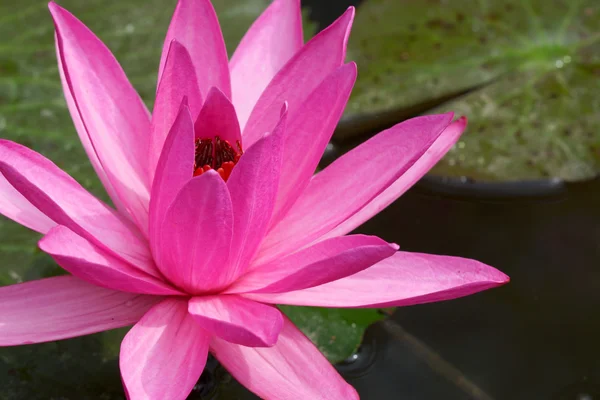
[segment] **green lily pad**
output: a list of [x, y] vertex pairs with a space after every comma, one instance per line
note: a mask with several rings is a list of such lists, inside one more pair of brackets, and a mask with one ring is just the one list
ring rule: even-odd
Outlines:
[[[107, 197], [80, 144], [64, 101], [56, 63], [52, 23], [45, 0], [23, 0], [16, 3], [0, 2], [0, 137], [21, 143], [47, 156], [74, 177], [87, 189], [108, 202]], [[122, 399], [117, 360], [120, 342], [127, 328], [59, 342], [0, 349], [0, 398], [11, 400], [27, 398]], [[113, 51], [141, 96], [151, 108], [153, 99], [160, 51], [175, 1], [151, 0], [133, 0], [109, 2], [97, 0], [67, 0], [59, 2], [88, 25]], [[40, 235], [0, 216], [0, 286], [62, 274], [63, 270], [36, 247]], [[338, 360], [350, 355], [360, 342], [362, 331], [374, 317], [365, 318], [368, 312], [330, 312], [315, 309], [286, 307], [287, 311], [325, 353]], [[270, 0], [212, 0], [219, 16], [230, 54], [250, 24], [268, 4]], [[343, 349], [338, 341], [323, 337], [312, 324], [328, 325], [328, 335], [344, 339]], [[310, 36], [314, 31], [314, 25], [305, 20], [305, 36]]]
[[360, 344], [366, 328], [373, 323], [384, 318], [385, 314], [376, 309], [338, 309], [314, 307], [280, 306], [278, 307], [294, 322], [331, 362], [341, 362], [355, 352]]
[[[466, 176], [487, 180], [509, 180], [557, 177], [569, 180], [585, 179], [597, 175], [600, 165], [600, 4], [594, 0], [508, 0], [452, 1], [368, 0], [359, 8], [350, 42], [349, 58], [356, 60], [359, 66], [359, 78], [347, 112], [348, 124], [352, 124], [353, 116], [374, 117], [406, 116], [406, 110], [431, 113], [452, 110], [470, 117], [470, 126], [456, 147], [434, 170], [436, 174]], [[449, 99], [455, 99], [436, 108], [431, 107]]]

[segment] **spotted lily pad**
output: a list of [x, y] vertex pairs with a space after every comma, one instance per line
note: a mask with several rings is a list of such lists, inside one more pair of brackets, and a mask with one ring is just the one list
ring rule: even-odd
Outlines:
[[[45, 0], [23, 0], [16, 3], [0, 2], [0, 137], [19, 142], [47, 156], [79, 181], [83, 186], [103, 199], [108, 200], [80, 144], [64, 101], [57, 69], [53, 38], [53, 26]], [[116, 362], [120, 341], [127, 329], [113, 331], [54, 343], [0, 349], [0, 398], [11, 400], [52, 398], [87, 399], [119, 399], [123, 397]], [[151, 0], [104, 1], [98, 0], [64, 0], [59, 3], [84, 21], [115, 53], [133, 84], [150, 108], [154, 96], [159, 57], [164, 37], [175, 1]], [[376, 311], [341, 311], [286, 307], [285, 310], [333, 361], [345, 358], [359, 345], [362, 333], [369, 321], [379, 317]], [[57, 275], [65, 272], [36, 247], [40, 236], [0, 216], [0, 286]], [[250, 24], [268, 4], [270, 0], [213, 0], [223, 28], [230, 54]], [[313, 24], [305, 23], [305, 32], [308, 37], [314, 32]], [[327, 336], [315, 332], [327, 324]], [[330, 336], [341, 338], [331, 342]]]
[[569, 180], [585, 179], [596, 175], [600, 165], [600, 27], [600, 4], [594, 0], [451, 0], [367, 0], [359, 8], [350, 44], [349, 58], [356, 60], [359, 66], [359, 78], [348, 109], [346, 125], [366, 119], [376, 124], [383, 119], [406, 118], [406, 111], [424, 113], [453, 110], [470, 118], [469, 128], [459, 143], [433, 171], [438, 174], [475, 177], [484, 180], [514, 180], [558, 177]]

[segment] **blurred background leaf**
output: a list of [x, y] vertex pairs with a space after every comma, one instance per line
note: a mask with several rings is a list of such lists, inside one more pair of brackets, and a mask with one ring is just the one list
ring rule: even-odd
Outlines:
[[482, 180], [515, 180], [557, 177], [569, 180], [587, 179], [596, 175], [600, 164], [600, 14], [600, 2], [593, 0], [366, 0], [359, 8], [350, 42], [349, 58], [358, 61], [359, 77], [341, 131], [365, 130], [394, 123], [416, 113], [453, 111], [469, 117], [469, 127], [458, 144], [432, 172], [440, 175], [465, 176]]

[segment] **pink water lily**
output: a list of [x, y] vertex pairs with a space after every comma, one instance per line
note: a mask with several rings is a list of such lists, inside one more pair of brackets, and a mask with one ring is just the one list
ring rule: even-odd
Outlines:
[[55, 24], [58, 61], [65, 97], [80, 139], [115, 208], [97, 199], [45, 157], [16, 143], [0, 140], [0, 213], [44, 235], [38, 245], [70, 274], [0, 288], [0, 345], [9, 346], [63, 339], [134, 324], [121, 345], [120, 368], [128, 399], [185, 399], [203, 371], [209, 350], [243, 385], [265, 399], [355, 399], [359, 397], [308, 339], [273, 305], [282, 304], [334, 307], [400, 306], [457, 298], [508, 282], [507, 275], [474, 260], [405, 252], [375, 236], [346, 235], [397, 198], [433, 166], [456, 141], [467, 124], [463, 117], [454, 122], [452, 114], [417, 117], [390, 128], [354, 149], [317, 174], [313, 173], [342, 113], [356, 78], [356, 64], [345, 62], [346, 45], [355, 10], [351, 9], [304, 45], [299, 0], [275, 0], [250, 28], [229, 61], [217, 19], [209, 0], [180, 0], [170, 25], [161, 58], [155, 105], [151, 116], [112, 54], [96, 36], [70, 13], [53, 3], [49, 6]]

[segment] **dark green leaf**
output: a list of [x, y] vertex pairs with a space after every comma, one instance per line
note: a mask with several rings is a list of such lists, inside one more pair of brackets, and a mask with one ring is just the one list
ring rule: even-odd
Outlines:
[[454, 1], [368, 0], [359, 8], [350, 44], [350, 57], [359, 63], [359, 78], [348, 111], [350, 115], [369, 114], [375, 116], [394, 109], [401, 116], [402, 110], [421, 104], [431, 105], [468, 90], [472, 92], [429, 112], [452, 110], [470, 117], [470, 126], [458, 145], [434, 171], [439, 174], [468, 176], [490, 180], [530, 179], [551, 176], [572, 180], [588, 178], [597, 174], [600, 162], [600, 4], [594, 0], [507, 0], [458, 0]]

